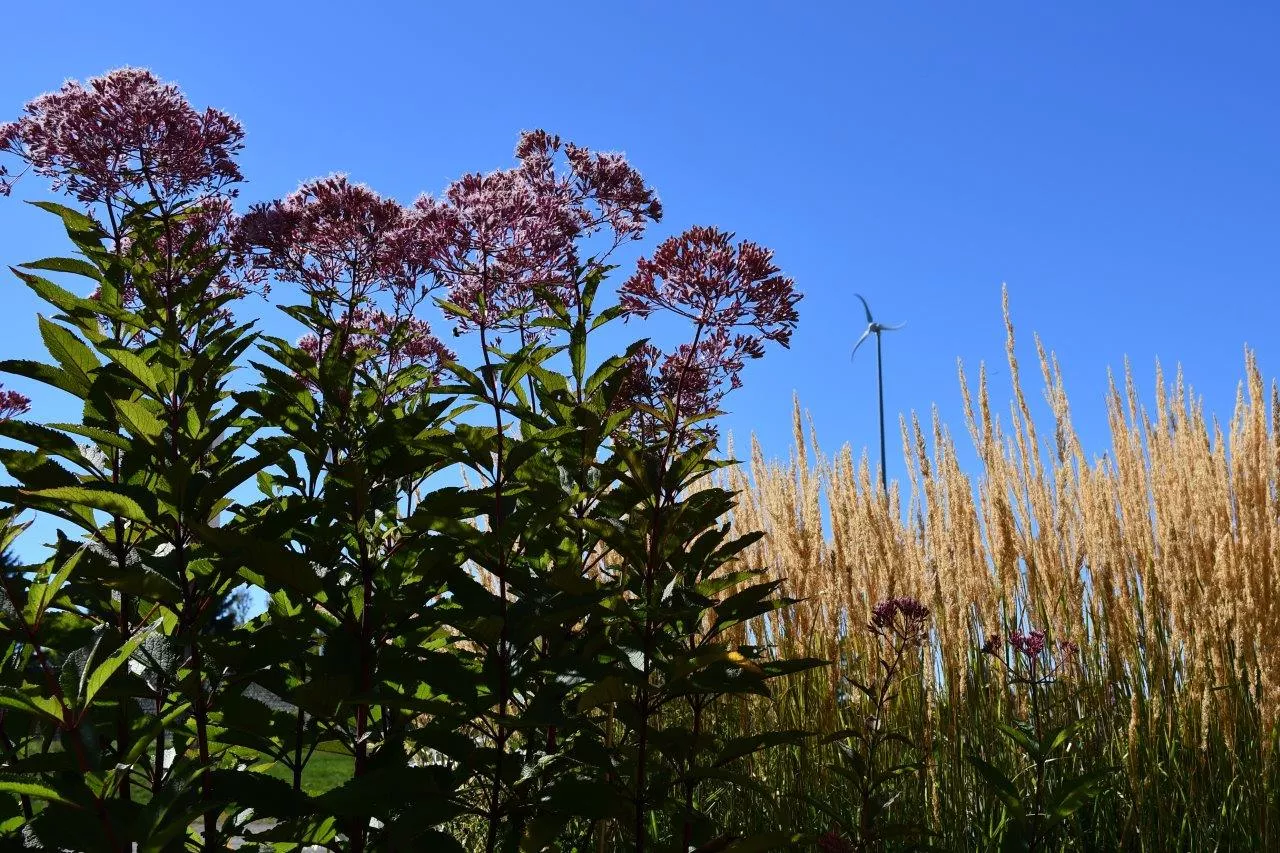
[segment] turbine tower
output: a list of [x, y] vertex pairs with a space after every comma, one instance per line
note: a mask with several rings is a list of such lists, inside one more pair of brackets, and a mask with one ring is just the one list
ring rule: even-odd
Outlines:
[[888, 496], [887, 481], [884, 406], [881, 332], [898, 330], [904, 327], [905, 323], [890, 325], [877, 322], [873, 317], [868, 304], [861, 294], [855, 294], [863, 305], [868, 325], [856, 343], [851, 356], [852, 361], [858, 349], [869, 336], [874, 334], [876, 338], [878, 390], [879, 398], [880, 454], [880, 469], [882, 488]]

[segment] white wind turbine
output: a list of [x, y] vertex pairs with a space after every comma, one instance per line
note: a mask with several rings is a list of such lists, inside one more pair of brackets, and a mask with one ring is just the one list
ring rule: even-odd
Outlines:
[[851, 362], [862, 343], [874, 333], [876, 339], [879, 406], [880, 446], [880, 469], [882, 488], [887, 496], [887, 476], [883, 384], [881, 332], [898, 330], [906, 326], [905, 322], [894, 325], [883, 324], [875, 321], [866, 300], [859, 294], [855, 294], [862, 304], [864, 308], [868, 325], [856, 343], [851, 354]]

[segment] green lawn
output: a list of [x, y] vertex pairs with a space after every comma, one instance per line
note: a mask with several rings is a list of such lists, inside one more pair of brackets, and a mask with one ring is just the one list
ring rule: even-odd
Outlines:
[[[322, 794], [342, 784], [351, 778], [353, 770], [353, 759], [349, 756], [317, 751], [311, 758], [304, 769], [302, 779], [303, 790], [310, 795]], [[292, 783], [292, 771], [282, 764], [277, 764], [268, 771], [269, 775]]]

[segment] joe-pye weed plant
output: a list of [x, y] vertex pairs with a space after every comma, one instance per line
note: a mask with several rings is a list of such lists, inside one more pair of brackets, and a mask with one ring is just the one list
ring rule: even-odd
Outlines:
[[[610, 253], [662, 215], [655, 193], [621, 155], [594, 152], [540, 131], [521, 136], [515, 168], [463, 176], [440, 195], [405, 206], [338, 175], [306, 182], [290, 197], [235, 213], [240, 126], [218, 110], [199, 111], [149, 72], [126, 68], [32, 101], [22, 119], [0, 127], [0, 148], [75, 197], [82, 209], [41, 204], [61, 218], [79, 256], [30, 262], [14, 272], [59, 313], [39, 323], [53, 364], [5, 361], [6, 371], [73, 395], [83, 406], [79, 423], [26, 421], [27, 398], [6, 391], [2, 434], [25, 448], [5, 451], [8, 546], [23, 528], [16, 514], [44, 513], [61, 528], [47, 561], [5, 569], [5, 831], [53, 849], [220, 849], [232, 838], [284, 850], [305, 843], [336, 850], [765, 848], [785, 840], [725, 825], [707, 804], [740, 781], [731, 771], [742, 758], [791, 735], [726, 739], [703, 722], [725, 695], [768, 692], [767, 681], [810, 662], [780, 663], [725, 632], [788, 603], [736, 561], [752, 540], [728, 532], [733, 493], [709, 486], [716, 406], [768, 340], [787, 345], [799, 297], [765, 249], [713, 228], [694, 228], [663, 243], [624, 285], [620, 304], [599, 308]], [[593, 359], [589, 344], [606, 324], [663, 310], [691, 320], [692, 339], [668, 354], [642, 340], [620, 355]], [[225, 635], [207, 630], [227, 592], [246, 582], [267, 592], [267, 610]], [[269, 286], [302, 336], [266, 335], [237, 319]], [[317, 753], [350, 756], [353, 778], [327, 793], [309, 794], [302, 777]], [[477, 357], [470, 368], [435, 336], [422, 312], [435, 306]]]

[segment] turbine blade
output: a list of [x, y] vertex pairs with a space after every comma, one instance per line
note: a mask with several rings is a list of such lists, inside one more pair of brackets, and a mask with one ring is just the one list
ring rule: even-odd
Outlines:
[[872, 328], [869, 326], [858, 340], [855, 345], [851, 354], [851, 362], [853, 360], [859, 347], [865, 342], [872, 333]]
[[907, 325], [906, 322], [892, 325], [880, 324], [880, 331], [890, 331], [899, 330], [903, 328]]
[[865, 299], [861, 294], [855, 293], [854, 295], [860, 300], [864, 308], [867, 322], [869, 325], [874, 323], [874, 321], [868, 304]]

